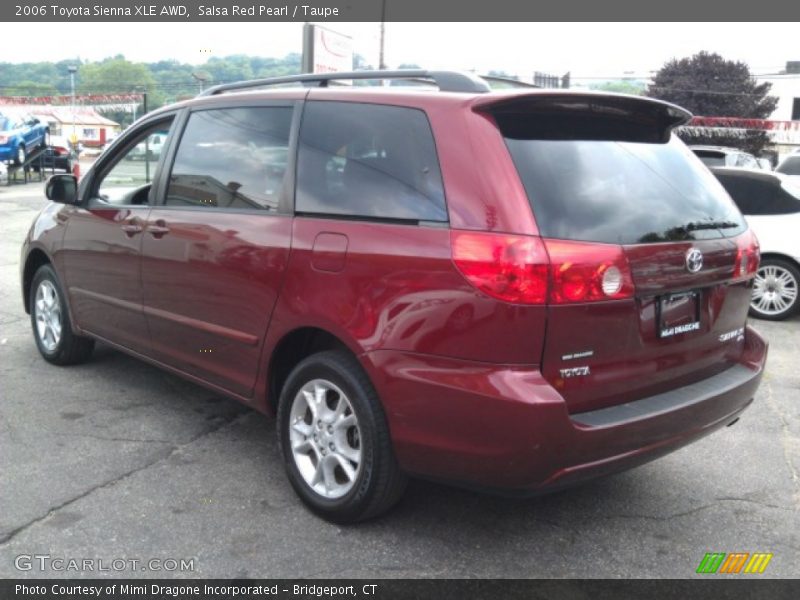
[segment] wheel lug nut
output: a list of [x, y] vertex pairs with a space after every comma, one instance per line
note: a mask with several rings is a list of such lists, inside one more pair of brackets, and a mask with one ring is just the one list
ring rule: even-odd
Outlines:
[[321, 429], [322, 429], [323, 425], [322, 421], [320, 419], [318, 422], [318, 428]]
[[326, 455], [326, 451], [324, 447], [322, 448], [321, 449], [321, 453], [323, 456]]
[[328, 433], [331, 434], [333, 433], [333, 428], [330, 424], [328, 427]]
[[333, 451], [335, 450], [335, 447], [333, 443], [330, 443], [329, 446], [330, 450]]

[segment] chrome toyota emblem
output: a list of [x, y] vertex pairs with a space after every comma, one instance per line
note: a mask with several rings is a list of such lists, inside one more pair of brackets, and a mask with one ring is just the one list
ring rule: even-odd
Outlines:
[[696, 248], [691, 248], [686, 252], [685, 262], [687, 271], [694, 273], [700, 271], [703, 265], [703, 256], [700, 250]]

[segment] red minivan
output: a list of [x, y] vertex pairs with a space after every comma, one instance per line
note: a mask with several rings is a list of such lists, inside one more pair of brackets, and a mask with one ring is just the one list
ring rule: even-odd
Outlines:
[[[62, 365], [88, 360], [96, 339], [276, 417], [277, 431], [289, 481], [305, 503], [320, 515], [340, 523], [365, 519], [385, 511], [401, 496], [408, 474], [513, 494], [539, 493], [642, 464], [734, 422], [752, 401], [764, 369], [767, 345], [746, 323], [752, 282], [759, 260], [758, 242], [721, 185], [671, 131], [691, 116], [678, 106], [642, 97], [542, 89], [492, 91], [476, 76], [450, 72], [402, 71], [298, 76], [218, 86], [199, 97], [146, 115], [123, 133], [80, 180], [60, 174], [47, 181], [48, 204], [36, 219], [22, 248], [22, 288], [37, 347], [47, 362]], [[422, 79], [432, 86], [331, 86], [334, 79]], [[156, 137], [162, 142], [159, 154], [146, 151]]]

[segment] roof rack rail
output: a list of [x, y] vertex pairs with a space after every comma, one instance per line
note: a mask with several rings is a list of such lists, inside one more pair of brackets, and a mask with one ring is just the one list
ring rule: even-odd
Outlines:
[[407, 70], [379, 70], [295, 75], [251, 80], [217, 85], [202, 92], [199, 96], [209, 96], [231, 91], [235, 91], [289, 83], [301, 83], [307, 86], [322, 87], [327, 87], [329, 82], [340, 80], [363, 80], [396, 79], [432, 80], [437, 85], [441, 91], [452, 92], [485, 93], [490, 91], [490, 86], [479, 77], [471, 73], [458, 71], [435, 71], [411, 69]]

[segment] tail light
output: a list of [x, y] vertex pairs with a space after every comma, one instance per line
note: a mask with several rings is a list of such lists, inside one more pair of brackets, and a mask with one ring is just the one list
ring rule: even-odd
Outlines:
[[555, 304], [629, 298], [635, 293], [630, 268], [622, 247], [614, 245], [554, 240], [546, 240], [546, 245], [551, 264], [552, 282], [550, 293], [550, 302]]
[[54, 153], [59, 156], [68, 154], [68, 150], [63, 147], [57, 146], [55, 147], [54, 148]]
[[544, 304], [547, 298], [548, 278], [548, 260], [544, 244], [540, 238], [534, 237], [502, 234], [452, 231], [451, 236], [452, 254], [455, 265], [472, 285], [490, 296], [509, 302], [525, 304]]
[[495, 298], [513, 303], [530, 304], [585, 302], [629, 298], [633, 296], [634, 288], [629, 266], [622, 247], [612, 245], [546, 240], [536, 237], [501, 234], [453, 231], [451, 241], [454, 264], [474, 287]]
[[737, 253], [734, 266], [733, 277], [737, 279], [746, 278], [756, 273], [760, 260], [760, 248], [758, 240], [752, 230], [749, 230], [737, 238]]

